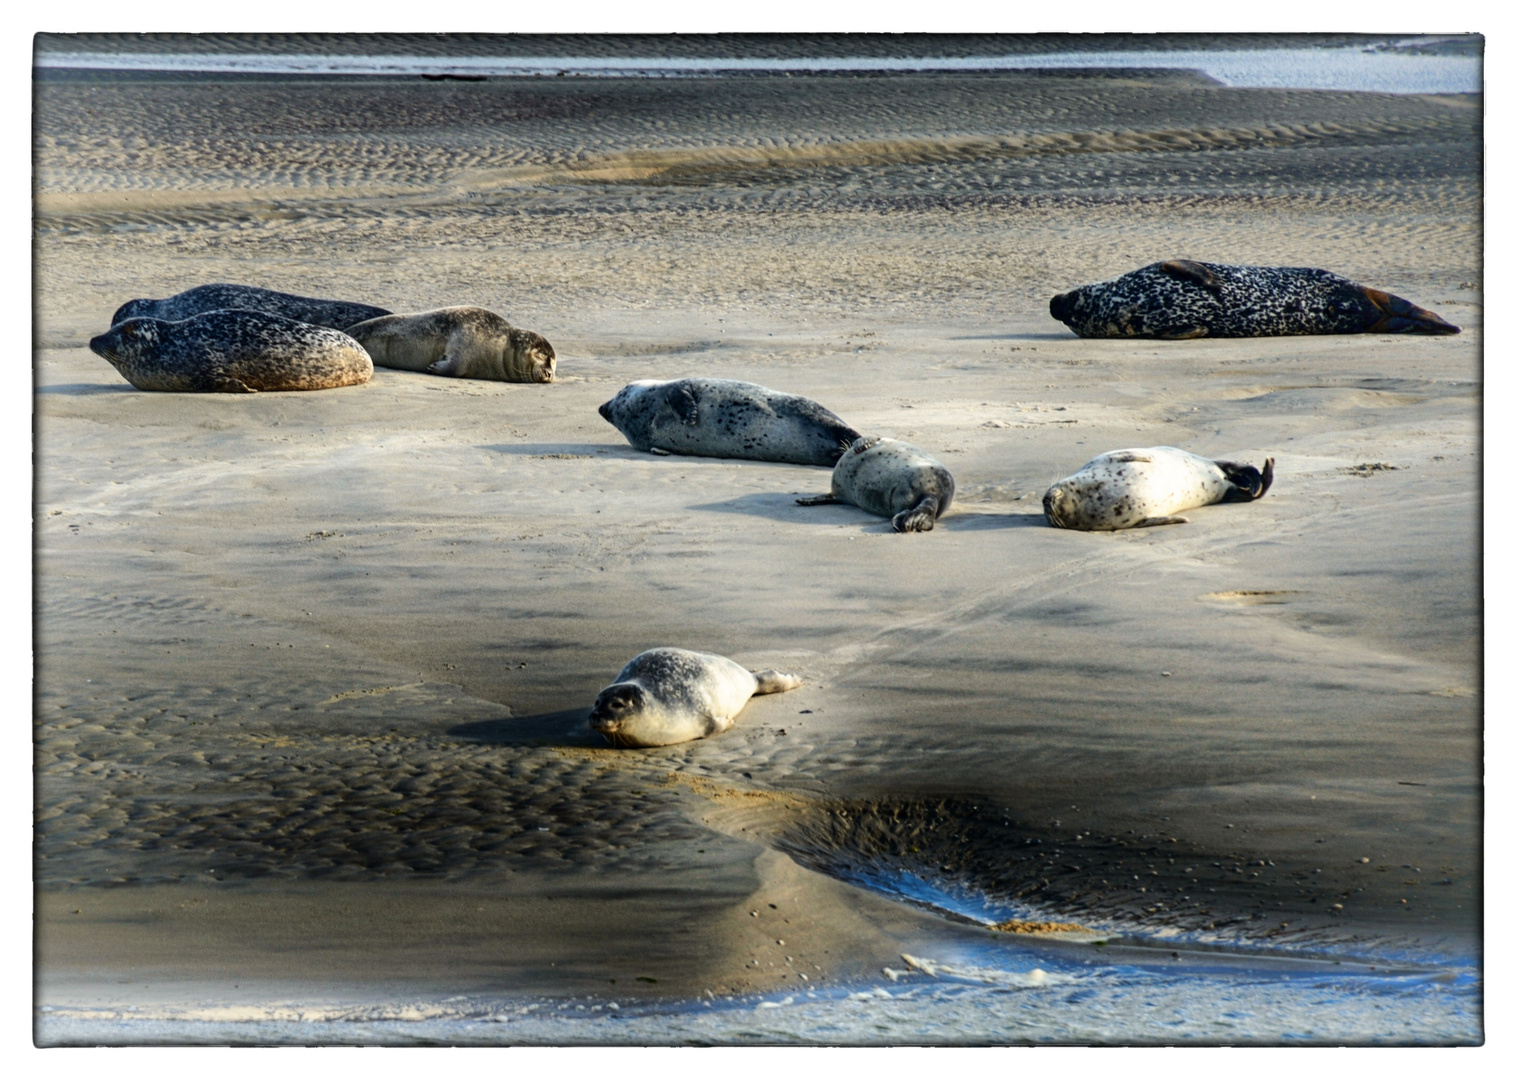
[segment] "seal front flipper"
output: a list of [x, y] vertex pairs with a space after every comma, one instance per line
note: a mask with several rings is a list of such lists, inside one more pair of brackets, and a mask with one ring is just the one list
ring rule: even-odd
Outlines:
[[841, 504], [845, 501], [831, 494], [822, 495], [795, 499], [796, 505], [808, 506]]
[[1176, 524], [1189, 523], [1190, 519], [1183, 516], [1173, 515], [1171, 516], [1157, 516], [1147, 517], [1135, 523], [1129, 527], [1136, 528], [1149, 527]]
[[227, 393], [257, 393], [256, 389], [247, 385], [239, 379], [229, 376], [208, 378], [199, 388], [204, 392]]
[[1387, 333], [1410, 332], [1451, 334], [1460, 332], [1460, 328], [1446, 321], [1436, 314], [1399, 297], [1376, 289], [1363, 288], [1364, 294], [1381, 317], [1366, 326], [1363, 333]]
[[804, 683], [799, 677], [771, 669], [767, 669], [762, 671], [752, 672], [757, 682], [757, 686], [754, 691], [754, 695], [760, 695], [785, 692], [800, 687]]
[[455, 378], [461, 366], [461, 362], [458, 356], [445, 354], [443, 358], [431, 364], [426, 368], [427, 372], [436, 375]]
[[933, 530], [938, 515], [939, 503], [937, 497], [928, 495], [922, 498], [915, 506], [897, 513], [890, 521], [895, 532], [924, 532]]
[[1272, 483], [1274, 460], [1272, 457], [1266, 459], [1262, 470], [1247, 464], [1220, 460], [1215, 462], [1233, 487], [1220, 501], [1252, 501], [1261, 498], [1269, 489]]
[[685, 386], [680, 388], [678, 392], [670, 396], [668, 403], [671, 409], [684, 425], [695, 426], [699, 424], [699, 411], [696, 397], [689, 387]]
[[1188, 260], [1170, 260], [1159, 264], [1158, 270], [1180, 280], [1188, 281], [1214, 293], [1221, 293], [1222, 282], [1209, 267], [1204, 264]]

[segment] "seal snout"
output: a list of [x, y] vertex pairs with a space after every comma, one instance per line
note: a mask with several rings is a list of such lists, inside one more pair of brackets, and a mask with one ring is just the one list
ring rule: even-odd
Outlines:
[[1054, 296], [1050, 301], [1049, 308], [1051, 315], [1060, 322], [1067, 322], [1072, 315], [1074, 306], [1072, 291]]
[[1046, 492], [1043, 498], [1043, 506], [1046, 519], [1051, 526], [1062, 528], [1067, 527], [1066, 523], [1061, 514], [1061, 504], [1064, 500], [1066, 492], [1060, 487], [1055, 485]]
[[612, 402], [609, 401], [598, 406], [598, 412], [606, 421], [614, 423], [612, 416], [611, 409]]

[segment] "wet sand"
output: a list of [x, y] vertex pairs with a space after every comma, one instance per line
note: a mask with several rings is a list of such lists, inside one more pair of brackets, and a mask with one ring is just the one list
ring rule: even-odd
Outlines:
[[[1221, 89], [1201, 79], [1039, 75], [638, 81], [50, 78], [37, 84], [37, 230], [39, 1005], [184, 1009], [434, 998], [449, 992], [702, 995], [856, 978], [929, 941], [990, 933], [892, 902], [856, 885], [903, 871], [1016, 904], [1028, 915], [1137, 937], [1176, 928], [1254, 943], [1429, 955], [1478, 949], [1480, 714], [1477, 442], [1481, 371], [1479, 109], [1475, 99]], [[141, 394], [84, 346], [122, 301], [228, 280], [409, 310], [481, 303], [554, 342], [561, 382], [521, 387], [382, 370], [356, 389], [248, 397]], [[902, 537], [855, 509], [793, 504], [827, 487], [827, 470], [638, 454], [594, 410], [628, 380], [687, 375], [744, 378], [820, 400], [858, 428], [919, 443], [954, 469], [959, 496], [934, 533]], [[1466, 329], [1458, 336], [1163, 342], [1079, 341], [1046, 314], [1051, 293], [1171, 257], [1326, 267], [1429, 306]], [[1040, 493], [1099, 451], [1156, 443], [1277, 466], [1274, 489], [1260, 503], [1202, 508], [1187, 525], [1102, 536], [1044, 526]], [[805, 688], [752, 702], [725, 736], [657, 751], [613, 751], [583, 729], [583, 711], [631, 654], [666, 643], [801, 673]]]

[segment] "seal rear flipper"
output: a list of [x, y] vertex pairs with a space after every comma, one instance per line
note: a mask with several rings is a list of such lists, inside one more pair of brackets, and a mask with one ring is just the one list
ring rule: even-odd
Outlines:
[[795, 500], [797, 505], [807, 506], [840, 504], [845, 501], [831, 494], [800, 498]]
[[1404, 299], [1378, 290], [1365, 288], [1363, 293], [1381, 314], [1380, 318], [1364, 328], [1363, 333], [1389, 333], [1410, 332], [1451, 334], [1460, 332], [1460, 328], [1446, 321], [1439, 316]]
[[1206, 265], [1189, 260], [1170, 260], [1159, 264], [1158, 270], [1180, 280], [1190, 282], [1213, 293], [1220, 293], [1223, 283]]
[[1219, 501], [1252, 501], [1262, 497], [1272, 485], [1274, 460], [1272, 457], [1266, 459], [1262, 470], [1251, 465], [1227, 461], [1214, 462], [1223, 472], [1225, 477], [1234, 487]]
[[891, 520], [892, 528], [897, 532], [923, 532], [930, 531], [934, 528], [939, 508], [939, 500], [934, 496], [926, 496], [913, 507], [899, 512]]
[[1170, 516], [1158, 516], [1145, 518], [1133, 524], [1131, 528], [1140, 528], [1176, 524], [1189, 523], [1190, 519], [1183, 516], [1174, 515]]
[[754, 695], [760, 695], [784, 692], [797, 688], [803, 684], [803, 680], [796, 676], [770, 669], [752, 672], [757, 682], [757, 686], [754, 691]]

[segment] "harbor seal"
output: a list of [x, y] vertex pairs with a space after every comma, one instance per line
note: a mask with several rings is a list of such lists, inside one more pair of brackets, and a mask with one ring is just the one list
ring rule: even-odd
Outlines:
[[452, 377], [514, 382], [553, 382], [557, 358], [551, 345], [540, 334], [514, 327], [500, 315], [480, 307], [456, 306], [418, 313], [384, 315], [347, 327], [345, 331], [364, 345], [376, 365]]
[[891, 438], [872, 436], [855, 440], [833, 470], [830, 494], [796, 500], [799, 505], [820, 505], [832, 503], [848, 503], [874, 514], [889, 517], [895, 532], [923, 532], [932, 530], [936, 521], [951, 505], [955, 489], [954, 479], [946, 466], [919, 448]]
[[724, 656], [663, 646], [637, 654], [619, 673], [615, 682], [601, 691], [589, 715], [589, 726], [619, 748], [664, 746], [717, 734], [730, 728], [735, 717], [752, 695], [784, 692], [802, 685], [798, 677], [773, 670], [752, 672]]
[[633, 447], [644, 451], [825, 466], [832, 467], [859, 434], [836, 415], [808, 398], [775, 391], [753, 383], [727, 379], [689, 378], [669, 381], [645, 380], [630, 383], [599, 408], [600, 415], [619, 430]]
[[1051, 526], [1088, 531], [1112, 530], [1189, 522], [1178, 512], [1218, 502], [1257, 500], [1267, 492], [1273, 480], [1274, 458], [1267, 458], [1262, 469], [1229, 461], [1214, 461], [1170, 446], [1117, 450], [1095, 457], [1074, 474], [1052, 485], [1043, 498], [1044, 513]]
[[165, 299], [134, 299], [119, 307], [111, 319], [112, 327], [130, 318], [149, 318], [167, 321], [180, 321], [215, 310], [239, 309], [259, 312], [313, 325], [342, 330], [356, 323], [388, 314], [388, 309], [351, 302], [310, 298], [249, 286], [218, 283], [195, 287]]
[[1458, 333], [1460, 328], [1400, 297], [1363, 286], [1328, 271], [1308, 268], [1243, 266], [1173, 260], [1152, 264], [1108, 281], [1083, 286], [1056, 296], [1050, 302], [1050, 314], [1083, 338], [1128, 337], [1173, 339], [1359, 333]]
[[126, 320], [90, 341], [90, 349], [110, 362], [133, 386], [143, 390], [240, 393], [268, 390], [316, 390], [368, 382], [373, 370], [371, 359], [359, 343], [341, 331], [247, 310], [218, 310], [176, 322], [140, 317]]

